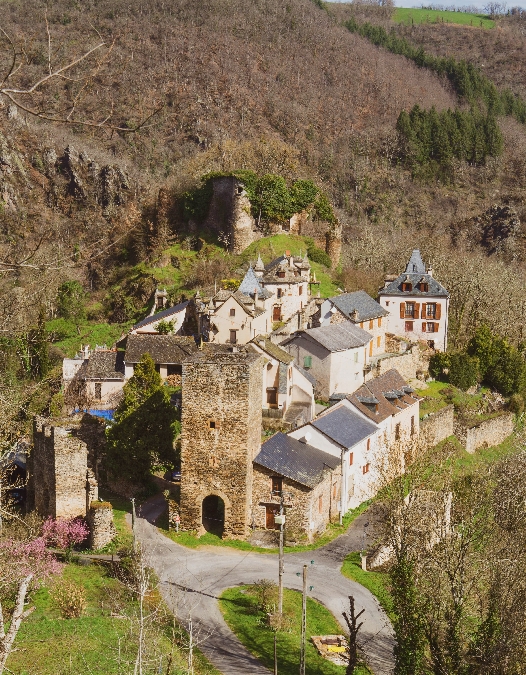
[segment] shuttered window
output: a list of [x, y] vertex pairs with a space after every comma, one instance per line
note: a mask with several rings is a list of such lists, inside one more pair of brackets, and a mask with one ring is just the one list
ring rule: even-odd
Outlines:
[[312, 356], [308, 355], [310, 356], [304, 356], [304, 365], [303, 363], [304, 368], [311, 368], [312, 366]]

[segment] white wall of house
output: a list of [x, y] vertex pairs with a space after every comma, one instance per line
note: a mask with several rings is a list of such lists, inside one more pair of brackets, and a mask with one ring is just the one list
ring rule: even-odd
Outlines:
[[85, 361], [86, 360], [80, 359], [75, 359], [63, 358], [63, 382], [69, 382], [73, 380], [78, 371]]
[[[299, 366], [307, 369], [317, 380], [316, 395], [327, 400], [332, 393], [352, 393], [364, 383], [364, 368], [369, 361], [368, 346], [362, 346], [339, 352], [331, 352], [313, 340], [300, 335], [293, 342], [279, 345], [291, 354]], [[309, 357], [311, 365], [308, 367]]]
[[[211, 328], [209, 341], [224, 344], [231, 342], [233, 336], [232, 331], [235, 331], [236, 341], [237, 344], [245, 344], [258, 335], [267, 334], [271, 329], [271, 318], [267, 312], [253, 318], [231, 295], [223, 304], [218, 307], [210, 317]], [[217, 328], [212, 330], [212, 324]]]
[[[89, 400], [93, 401], [94, 403], [99, 402], [103, 404], [107, 402], [112, 397], [121, 392], [125, 383], [124, 380], [91, 380], [86, 382], [86, 392]], [[101, 394], [99, 399], [98, 395], [98, 389], [97, 385], [100, 385]]]
[[265, 288], [274, 296], [265, 304], [270, 310], [272, 320], [274, 317], [274, 307], [280, 306], [281, 321], [286, 321], [306, 306], [310, 300], [309, 291], [309, 285], [307, 281], [298, 281], [298, 283], [265, 283]]
[[[365, 321], [352, 322], [372, 335], [372, 339], [368, 346], [368, 353], [369, 357], [373, 357], [385, 353], [385, 334], [388, 330], [388, 317], [384, 316]], [[330, 299], [326, 299], [321, 305], [320, 326], [325, 326], [345, 323], [349, 320], [334, 306]]]
[[442, 351], [447, 351], [448, 310], [449, 306], [449, 298], [440, 297], [416, 296], [401, 295], [399, 296], [388, 295], [379, 297], [379, 303], [390, 313], [388, 319], [388, 331], [396, 335], [417, 341], [433, 342], [435, 350]]

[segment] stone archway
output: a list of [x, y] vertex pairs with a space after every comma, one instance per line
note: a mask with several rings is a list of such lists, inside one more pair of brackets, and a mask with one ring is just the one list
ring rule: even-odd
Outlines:
[[219, 495], [211, 494], [204, 498], [202, 504], [202, 525], [205, 530], [218, 536], [222, 537], [224, 532], [225, 518], [225, 502]]

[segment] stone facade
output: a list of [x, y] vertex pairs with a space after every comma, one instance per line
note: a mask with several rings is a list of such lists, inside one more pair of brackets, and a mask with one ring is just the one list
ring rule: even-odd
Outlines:
[[102, 548], [112, 541], [116, 534], [116, 531], [113, 520], [113, 512], [111, 504], [107, 502], [101, 502], [93, 501], [87, 514], [87, 520], [90, 530], [89, 541], [89, 545], [92, 550], [97, 550]]
[[508, 413], [486, 420], [475, 426], [465, 430], [465, 435], [462, 434], [467, 453], [473, 454], [478, 448], [495, 446], [500, 444], [513, 433], [514, 427], [514, 418], [512, 413]]
[[69, 518], [79, 516], [86, 516], [90, 503], [98, 497], [97, 481], [88, 465], [88, 451], [86, 443], [71, 434], [71, 429], [46, 424], [43, 418], [35, 417], [33, 427], [33, 448], [28, 459], [28, 505], [34, 507], [40, 516], [55, 518]]
[[421, 450], [425, 450], [433, 447], [445, 439], [454, 434], [454, 406], [450, 405], [434, 413], [430, 414], [424, 419], [420, 421], [420, 428], [419, 445]]
[[[313, 489], [302, 485], [283, 476], [283, 491], [287, 493], [285, 503], [290, 505], [286, 509], [285, 537], [287, 541], [296, 541], [306, 537], [311, 542], [314, 535], [324, 531], [328, 523], [336, 521], [339, 517], [338, 504], [340, 496], [341, 474], [341, 467], [333, 471], [327, 470], [323, 479]], [[255, 464], [253, 476], [253, 493], [252, 524], [254, 528], [267, 528], [267, 509], [273, 509], [279, 512], [279, 498], [271, 494], [272, 488], [272, 477], [278, 475], [266, 468]]]
[[261, 401], [263, 357], [243, 348], [233, 352], [210, 354], [201, 351], [183, 363], [181, 456], [182, 460], [181, 501], [181, 529], [196, 530], [201, 534], [206, 530], [214, 530], [227, 537], [247, 537], [251, 518], [253, 460], [260, 448], [261, 436]]
[[396, 369], [402, 376], [405, 380], [419, 379], [423, 379], [428, 372], [429, 364], [429, 358], [434, 352], [426, 347], [422, 342], [411, 347], [403, 353], [389, 355], [372, 362], [370, 371], [366, 377], [367, 380], [380, 376], [392, 369]]

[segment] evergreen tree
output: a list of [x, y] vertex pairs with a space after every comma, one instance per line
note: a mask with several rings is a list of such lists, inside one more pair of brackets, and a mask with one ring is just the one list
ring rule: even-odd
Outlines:
[[113, 476], [119, 476], [135, 481], [143, 482], [155, 465], [173, 465], [176, 460], [176, 454], [173, 447], [176, 434], [180, 429], [175, 408], [171, 405], [168, 392], [163, 386], [160, 376], [156, 371], [154, 362], [149, 354], [145, 354], [137, 365], [133, 377], [124, 385], [123, 398], [116, 411], [114, 424], [107, 430], [107, 468]]

